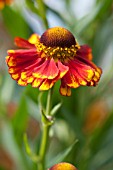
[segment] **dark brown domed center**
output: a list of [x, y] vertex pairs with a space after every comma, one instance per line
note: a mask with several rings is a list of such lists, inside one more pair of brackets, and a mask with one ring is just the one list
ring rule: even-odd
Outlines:
[[63, 47], [61, 48], [67, 47], [71, 47], [71, 46], [76, 44], [75, 38], [74, 37], [72, 33], [66, 29], [61, 27], [53, 27], [55, 28], [51, 28], [44, 32], [41, 37], [40, 40], [40, 42], [44, 44], [45, 46], [50, 47]]

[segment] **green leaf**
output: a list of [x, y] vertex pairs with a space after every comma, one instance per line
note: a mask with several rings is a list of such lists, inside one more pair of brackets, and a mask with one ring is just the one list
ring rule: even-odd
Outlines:
[[37, 120], [38, 122], [40, 119], [40, 109], [38, 103], [34, 102], [30, 97], [26, 96], [27, 108], [29, 111], [29, 116], [30, 116]]
[[21, 98], [19, 107], [15, 115], [15, 116], [12, 121], [14, 129], [15, 129], [16, 135], [16, 136], [18, 139], [19, 140], [22, 142], [22, 141], [20, 137], [25, 130], [27, 124], [28, 116], [28, 111], [26, 101], [25, 96], [21, 96], [23, 97]]
[[38, 9], [39, 15], [41, 18], [46, 28], [49, 28], [48, 23], [46, 16], [46, 11], [47, 13], [45, 4], [43, 0], [36, 0], [37, 6], [38, 4]]
[[25, 38], [28, 38], [28, 34], [29, 35], [31, 31], [28, 25], [24, 19], [20, 14], [20, 12], [16, 10], [17, 11], [12, 10], [10, 7], [6, 6], [2, 11], [2, 15], [3, 15], [4, 22], [8, 30], [13, 37], [18, 36]]
[[29, 0], [26, 0], [26, 3], [30, 10], [36, 14], [40, 15], [39, 14], [39, 11], [38, 10], [35, 6], [33, 1]]
[[113, 1], [111, 0], [102, 0], [104, 1], [100, 0], [99, 1], [97, 0], [97, 4], [95, 5], [97, 5], [102, 2], [102, 8], [100, 9], [98, 17], [103, 18], [103, 17], [106, 18], [104, 17], [110, 13], [112, 14], [112, 7]]
[[28, 85], [25, 90], [25, 92], [26, 96], [27, 96], [36, 103], [37, 103], [37, 99], [40, 92], [39, 92], [38, 88], [32, 88], [32, 86], [30, 85]]
[[40, 161], [40, 157], [34, 153], [33, 152], [30, 147], [28, 143], [28, 141], [27, 134], [24, 134], [23, 139], [24, 137], [24, 141], [26, 152], [33, 162], [37, 162], [36, 163]]
[[109, 163], [113, 162], [113, 149], [112, 145], [113, 147], [113, 142], [111, 141], [108, 145], [103, 147], [103, 149], [99, 150], [99, 152], [94, 156], [93, 157], [92, 161], [90, 163], [91, 170], [100, 169], [102, 168], [100, 167], [103, 167]]
[[0, 164], [0, 170], [5, 170], [3, 167], [2, 168]]
[[1, 97], [0, 95], [1, 101], [3, 101], [5, 103], [6, 103], [10, 102], [15, 88], [15, 83], [8, 74], [7, 74], [4, 79], [4, 81], [0, 90], [1, 92]]
[[99, 12], [103, 5], [102, 3], [99, 3], [92, 12], [91, 15], [88, 15], [80, 19], [76, 25], [75, 24], [75, 29], [78, 34], [80, 34], [86, 30], [87, 28], [88, 26], [89, 28], [89, 24], [90, 25], [93, 20], [94, 22], [94, 20], [97, 16]]
[[96, 130], [91, 139], [90, 145], [89, 146], [91, 147], [92, 155], [93, 157], [93, 154], [97, 152], [99, 149], [104, 140], [104, 139], [106, 136], [106, 135], [111, 127], [112, 127], [113, 123], [113, 112], [112, 112], [104, 124], [102, 128]]
[[113, 39], [111, 35], [113, 34], [113, 28], [112, 24], [113, 20], [113, 16], [111, 17], [110, 17], [103, 22], [105, 23], [102, 23], [98, 30], [99, 31], [95, 34], [94, 41], [94, 45], [93, 49], [94, 53], [93, 53], [95, 57], [94, 58], [94, 59], [97, 64], [98, 59], [100, 62], [103, 57], [106, 51], [109, 46], [109, 45]]
[[51, 111], [51, 114], [50, 115], [54, 116], [60, 108], [62, 105], [62, 103], [57, 103], [59, 104], [55, 105]]
[[1, 137], [1, 143], [4, 148], [7, 152], [7, 154], [8, 152], [13, 160], [14, 160], [16, 167], [18, 167], [18, 169], [25, 170], [30, 170], [30, 166], [29, 168], [28, 164], [26, 164], [26, 160], [23, 154], [22, 150], [21, 150], [16, 142], [14, 132], [13, 134], [13, 129], [11, 125], [8, 121], [5, 120], [2, 124], [1, 129], [0, 135]]
[[47, 167], [52, 167], [53, 165], [58, 163], [64, 161], [65, 158], [70, 154], [72, 150], [75, 146], [77, 144], [78, 140], [75, 140], [73, 144], [68, 147], [67, 149], [60, 153], [54, 158], [50, 161], [49, 162], [47, 165]]
[[79, 23], [76, 23], [75, 28], [76, 32], [79, 34], [80, 34], [86, 31], [89, 27], [91, 23], [97, 20], [97, 22], [100, 18], [100, 21], [105, 18], [105, 14], [108, 15], [109, 15], [109, 12], [111, 8], [112, 4], [112, 0], [107, 1], [105, 0], [103, 1], [98, 1], [100, 2], [96, 4], [93, 9], [90, 15], [89, 14], [84, 17], [77, 22]]

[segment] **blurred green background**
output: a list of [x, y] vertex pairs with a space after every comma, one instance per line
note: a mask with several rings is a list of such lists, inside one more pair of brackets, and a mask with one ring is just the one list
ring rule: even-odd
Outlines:
[[[35, 89], [30, 86], [24, 87], [18, 86], [11, 78], [8, 73], [8, 69], [5, 63], [5, 56], [7, 55], [6, 50], [15, 48], [13, 40], [16, 35], [27, 39], [33, 32], [41, 34], [45, 31], [47, 27], [61, 26], [70, 30], [78, 40], [79, 44], [87, 44], [91, 46], [93, 54], [93, 60], [98, 66], [102, 68], [103, 72], [101, 79], [97, 87], [81, 87], [72, 90], [72, 97], [62, 97], [59, 93], [59, 81], [55, 86], [53, 97], [53, 105], [55, 105], [59, 102], [62, 102], [62, 106], [56, 116], [55, 124], [52, 127], [50, 133], [51, 138], [47, 156], [47, 168], [52, 166], [54, 164], [63, 161], [69, 162], [76, 166], [80, 170], [113, 170], [113, 1], [111, 0], [56, 0], [13, 0], [11, 4], [4, 7], [0, 12], [0, 170], [36, 170], [36, 163], [32, 161], [26, 152], [23, 139], [23, 135], [26, 131], [28, 138], [29, 144], [33, 152], [38, 152], [41, 132], [41, 119], [39, 111], [39, 104], [38, 99], [39, 93], [38, 89]], [[45, 105], [47, 92], [42, 96], [42, 101]], [[73, 143], [76, 139], [78, 139], [78, 143], [74, 144]]]

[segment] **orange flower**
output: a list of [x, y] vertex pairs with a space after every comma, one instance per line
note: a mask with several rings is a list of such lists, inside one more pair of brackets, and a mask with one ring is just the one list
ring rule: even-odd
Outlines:
[[39, 88], [39, 90], [47, 90], [51, 88], [59, 80], [61, 80], [60, 93], [65, 96], [71, 96], [71, 88], [76, 88], [81, 85], [86, 86], [95, 86], [99, 80], [102, 72], [100, 68], [98, 68], [95, 64], [91, 62], [92, 58], [91, 48], [86, 45], [80, 46], [75, 39], [71, 32], [64, 28], [59, 27], [55, 27], [49, 29], [43, 33], [41, 37], [35, 33], [27, 40], [17, 37], [15, 40], [16, 45], [25, 49], [13, 50], [9, 50], [8, 55], [6, 59], [7, 64], [9, 68], [9, 72], [12, 78], [17, 81], [18, 85], [25, 86], [30, 83], [34, 87]]
[[72, 164], [64, 162], [56, 164], [49, 169], [50, 170], [77, 170], [77, 168], [72, 165]]
[[85, 122], [83, 129], [83, 130], [85, 133], [86, 134], [92, 134], [92, 132], [98, 128], [101, 128], [103, 126], [107, 119], [109, 115], [109, 113], [108, 106], [106, 102], [102, 100], [97, 100], [99, 101], [96, 101], [89, 106], [88, 108], [86, 117]]
[[3, 9], [5, 5], [10, 5], [12, 1], [13, 0], [0, 0], [0, 10], [2, 10]]

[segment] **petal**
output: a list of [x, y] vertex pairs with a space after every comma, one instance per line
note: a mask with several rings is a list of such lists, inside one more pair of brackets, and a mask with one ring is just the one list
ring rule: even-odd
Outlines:
[[60, 89], [60, 94], [64, 96], [71, 96], [71, 88], [64, 83], [62, 79]]
[[56, 64], [53, 59], [49, 60], [50, 59], [46, 60], [43, 64], [38, 67], [34, 69], [33, 76], [37, 78], [41, 78], [46, 79], [44, 78], [50, 79], [54, 79], [56, 76], [57, 78], [57, 76], [59, 72], [58, 67], [57, 68]]
[[27, 82], [22, 80], [21, 77], [17, 82], [18, 84], [22, 86], [26, 86], [27, 84]]
[[36, 77], [32, 83], [32, 87], [39, 87], [43, 81], [43, 79], [38, 79]]
[[32, 74], [34, 70], [34, 68], [39, 66], [40, 65], [44, 62], [44, 59], [42, 59], [38, 57], [37, 56], [36, 50], [35, 49], [33, 50], [34, 49], [31, 49], [27, 50], [9, 50], [8, 52], [9, 56], [6, 57], [6, 61], [8, 66], [9, 66], [9, 73], [10, 73], [12, 78], [17, 81], [18, 84], [24, 86], [28, 85], [26, 84], [31, 84], [34, 80], [35, 79], [33, 75]]
[[[69, 71], [64, 78], [67, 83], [68, 86], [76, 88], [76, 85], [78, 81], [78, 86], [81, 85], [95, 86], [99, 80], [101, 75], [101, 70], [90, 61], [88, 59], [87, 62], [84, 63], [77, 59], [76, 59], [72, 61], [69, 62], [71, 63], [68, 63], [69, 69]], [[74, 83], [75, 80], [75, 85]]]
[[35, 44], [40, 40], [40, 36], [37, 34], [32, 34], [28, 40], [30, 42], [28, 43]]
[[92, 49], [87, 45], [83, 45], [81, 46], [80, 47], [80, 48], [77, 52], [76, 54], [81, 57], [85, 58], [89, 60], [92, 60], [93, 56], [92, 55]]
[[43, 60], [39, 59], [23, 64], [21, 67], [20, 65], [17, 67], [11, 68], [10, 67], [9, 72], [14, 74], [17, 73], [19, 74], [22, 80], [27, 81], [27, 83], [32, 83], [32, 82], [34, 79], [35, 78], [32, 73], [33, 73], [35, 67], [36, 67], [41, 64], [42, 64]]
[[19, 37], [16, 37], [15, 40], [15, 44], [19, 47], [31, 49], [29, 48], [36, 48], [35, 45], [30, 43], [29, 41]]
[[61, 78], [68, 72], [69, 68], [70, 67], [63, 65], [59, 60], [58, 62], [58, 68], [60, 72], [60, 78]]
[[16, 74], [17, 73], [11, 75], [14, 80], [20, 79], [19, 78], [19, 74], [18, 73]]
[[83, 63], [78, 60], [73, 60], [75, 61], [72, 61], [68, 64], [70, 64], [70, 69], [72, 70], [73, 74], [75, 73], [78, 77], [79, 79], [79, 77], [83, 79], [88, 81], [92, 80], [92, 79], [94, 75], [94, 69], [91, 67]]
[[26, 50], [9, 50], [8, 53], [9, 56], [6, 57], [6, 62], [9, 67], [13, 67], [12, 66], [16, 67], [20, 65], [20, 66], [29, 65], [29, 62], [32, 63], [38, 59], [39, 61], [39, 56], [41, 55], [38, 55], [36, 50], [34, 49], [30, 49]]
[[62, 79], [65, 83], [67, 85], [72, 88], [76, 88], [80, 86], [77, 75], [74, 73], [73, 73], [71, 69], [67, 72], [67, 73]]
[[35, 49], [22, 49], [18, 50], [8, 50], [7, 52], [9, 56], [17, 57], [22, 58], [26, 57], [26, 59], [35, 55], [38, 56], [37, 50]]
[[86, 65], [90, 66], [94, 71], [94, 77], [93, 78], [95, 82], [98, 82], [100, 78], [102, 73], [102, 69], [98, 67], [92, 62], [84, 58], [80, 57], [78, 57], [78, 60]]
[[56, 82], [57, 81], [59, 80], [59, 75], [53, 79], [43, 79], [43, 80], [39, 86], [38, 85], [39, 89], [40, 90], [48, 90], [53, 87], [53, 86]]
[[52, 89], [52, 87], [54, 84], [55, 83], [51, 80], [45, 79], [42, 83], [39, 88], [39, 90], [49, 90], [51, 87]]

